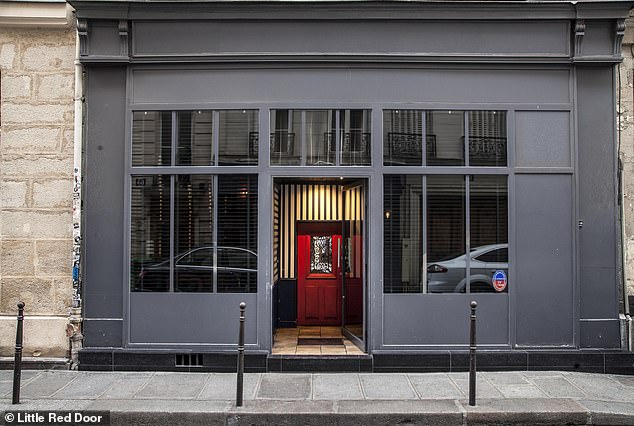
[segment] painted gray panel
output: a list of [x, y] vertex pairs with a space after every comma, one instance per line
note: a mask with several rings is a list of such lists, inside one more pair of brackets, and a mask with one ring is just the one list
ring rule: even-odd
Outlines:
[[586, 266], [582, 263], [580, 266], [580, 283], [582, 300], [580, 306], [580, 318], [587, 319], [617, 318], [618, 314], [617, 289], [617, 276], [615, 267], [596, 267]]
[[515, 255], [516, 285], [515, 289], [516, 307], [516, 341], [518, 345], [550, 346], [573, 345], [573, 248], [572, 221], [572, 177], [565, 175], [517, 175], [515, 194], [516, 200], [516, 251]]
[[613, 39], [615, 30], [613, 22], [607, 21], [600, 21], [596, 22], [590, 21], [585, 21], [586, 25], [585, 34], [582, 41], [582, 55], [586, 56], [601, 55], [613, 55]]
[[580, 321], [580, 347], [585, 348], [620, 348], [620, 325], [618, 319], [613, 320], [600, 320]]
[[119, 55], [120, 51], [120, 44], [118, 28], [118, 21], [91, 21], [89, 29], [89, 51], [91, 55]]
[[522, 167], [571, 167], [570, 113], [566, 111], [517, 111], [515, 116], [516, 124], [516, 165]]
[[579, 229], [580, 295], [580, 310], [581, 318], [617, 318], [618, 310], [618, 283], [616, 279], [617, 251], [617, 229], [615, 220], [617, 216], [615, 154], [615, 116], [614, 109], [615, 101], [612, 93], [613, 81], [613, 71], [611, 67], [579, 67], [577, 71], [578, 115], [579, 219], [583, 220], [583, 228]]
[[85, 319], [83, 323], [82, 333], [84, 337], [84, 347], [121, 347], [122, 345], [123, 320], [97, 320]]
[[239, 319], [239, 304], [244, 301], [247, 305], [245, 327], [245, 343], [252, 344], [257, 343], [257, 294], [226, 294], [144, 293], [130, 293], [130, 343], [190, 343], [213, 344], [237, 344]]
[[123, 274], [122, 251], [125, 245], [123, 238], [123, 201], [122, 192], [125, 173], [124, 168], [126, 73], [124, 67], [87, 68], [86, 102], [85, 169], [83, 188], [83, 236], [84, 316], [88, 318], [121, 318], [123, 301], [121, 278]]
[[198, 103], [221, 102], [243, 103], [250, 102], [313, 102], [331, 103], [335, 101], [359, 102], [466, 102], [559, 103], [569, 103], [569, 71], [565, 70], [423, 69], [285, 69], [245, 69], [215, 70], [175, 68], [170, 70], [135, 69], [132, 96], [134, 103]]
[[449, 55], [462, 54], [472, 55], [491, 54], [553, 55], [566, 56], [569, 51], [568, 23], [564, 21], [527, 21], [523, 22], [497, 21], [454, 21], [338, 20], [334, 21], [314, 20], [268, 20], [243, 22], [229, 21], [191, 21], [184, 25], [180, 22], [135, 22], [134, 27], [134, 48], [136, 56], [157, 55], [251, 54], [343, 53], [358, 54], [413, 54]]
[[508, 298], [507, 294], [493, 295], [438, 295], [384, 294], [384, 307], [383, 344], [388, 345], [468, 345], [469, 339], [469, 330], [470, 300], [478, 301], [477, 318], [477, 334], [478, 344], [508, 344], [509, 340], [508, 326], [509, 322], [508, 305]]

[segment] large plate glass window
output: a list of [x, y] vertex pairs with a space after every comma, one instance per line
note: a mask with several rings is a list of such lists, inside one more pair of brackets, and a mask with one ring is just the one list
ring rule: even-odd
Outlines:
[[384, 175], [384, 293], [503, 293], [508, 291], [508, 194], [507, 175]]
[[133, 175], [131, 195], [131, 241], [130, 278], [132, 291], [169, 292], [240, 292], [251, 293], [257, 291], [257, 175], [215, 175], [193, 174], [189, 175]]
[[507, 175], [384, 175], [384, 293], [503, 293], [508, 291], [508, 196]]

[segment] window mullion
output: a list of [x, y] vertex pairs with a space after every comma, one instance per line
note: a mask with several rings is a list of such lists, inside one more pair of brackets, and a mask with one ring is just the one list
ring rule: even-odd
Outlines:
[[219, 157], [219, 112], [214, 110], [212, 113], [212, 155], [213, 157], [211, 163], [213, 165], [217, 165]]
[[464, 137], [464, 154], [465, 160], [464, 165], [469, 167], [470, 163], [470, 151], [469, 147], [470, 143], [469, 138], [470, 138], [469, 131], [469, 124], [468, 117], [469, 115], [467, 111], [464, 111], [463, 114]]
[[471, 247], [471, 243], [470, 222], [471, 218], [470, 211], [470, 183], [471, 175], [465, 175], [465, 191], [464, 195], [465, 199], [465, 251], [466, 285], [467, 293], [471, 293], [470, 271]]

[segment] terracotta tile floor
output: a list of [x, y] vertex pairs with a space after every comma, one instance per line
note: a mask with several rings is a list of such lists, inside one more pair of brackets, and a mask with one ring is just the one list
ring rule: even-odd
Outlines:
[[[300, 326], [296, 328], [278, 328], [275, 334], [274, 345], [272, 351], [272, 355], [360, 355], [365, 354], [355, 344], [343, 336], [341, 332], [341, 327], [333, 326]], [[298, 338], [342, 338], [344, 345], [298, 345]]]

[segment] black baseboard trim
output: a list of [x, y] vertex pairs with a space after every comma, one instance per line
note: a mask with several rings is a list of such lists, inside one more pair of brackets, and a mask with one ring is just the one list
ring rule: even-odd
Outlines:
[[[245, 353], [245, 372], [427, 372], [463, 372], [469, 369], [469, 351], [436, 351], [414, 353], [377, 353], [370, 355], [346, 356], [323, 356], [269, 355], [261, 353]], [[563, 351], [478, 351], [477, 356], [477, 371], [569, 371], [634, 375], [634, 352], [610, 351], [565, 350]], [[154, 351], [148, 350], [143, 351], [120, 349], [84, 348], [79, 353], [79, 369], [87, 371], [171, 371], [194, 372], [235, 372], [237, 365], [237, 352], [203, 352], [196, 359], [195, 365], [177, 365], [177, 356], [184, 352], [159, 350]]]

